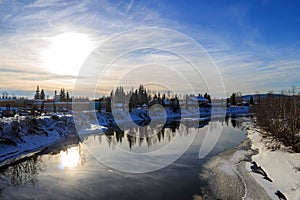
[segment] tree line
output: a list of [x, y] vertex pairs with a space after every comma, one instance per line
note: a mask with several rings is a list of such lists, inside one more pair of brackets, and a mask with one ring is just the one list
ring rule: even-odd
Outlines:
[[[241, 92], [234, 92], [230, 97], [226, 99], [227, 105], [233, 105], [231, 106], [241, 105], [243, 101], [242, 95]], [[253, 96], [251, 94], [249, 101], [248, 100], [247, 105], [252, 105], [256, 104], [254, 102]]]
[[[156, 93], [152, 93], [151, 91], [146, 89], [142, 84], [137, 89], [133, 89], [133, 88], [129, 91], [125, 92], [124, 87], [120, 86], [115, 89], [115, 91], [111, 91], [110, 96], [106, 97], [102, 97], [95, 101], [100, 103], [99, 111], [104, 107], [109, 113], [111, 110], [111, 106], [119, 104], [123, 105], [126, 104], [129, 106], [129, 111], [136, 108], [148, 107], [155, 104], [158, 104], [171, 109], [175, 112], [178, 112], [180, 109], [180, 105], [179, 100], [176, 93], [171, 97], [170, 92], [166, 95], [165, 93], [161, 94], [160, 92]], [[200, 95], [202, 94], [197, 95], [205, 98], [211, 103], [211, 98], [209, 94], [205, 93], [204, 96]], [[191, 96], [186, 95], [185, 97], [187, 102], [191, 100], [189, 99], [196, 96], [194, 95], [189, 95]]]
[[[73, 99], [70, 96], [68, 91], [67, 91], [63, 88], [61, 88], [60, 93], [58, 96], [57, 91], [56, 89], [55, 92], [54, 99], [56, 99], [58, 97], [61, 102], [71, 101]], [[37, 86], [34, 97], [35, 100], [46, 100], [46, 97], [44, 89], [41, 89], [41, 91], [38, 85]], [[48, 95], [47, 98], [48, 100]]]
[[147, 93], [147, 89], [141, 84], [138, 88], [134, 90], [133, 87], [129, 92], [125, 93], [124, 88], [121, 86], [117, 88], [115, 92], [113, 91], [111, 92], [111, 96], [113, 100], [114, 103], [124, 103], [122, 104], [128, 103], [130, 111], [135, 108], [139, 107], [150, 106], [154, 104], [159, 104], [165, 107], [168, 106], [174, 110], [172, 111], [178, 111], [179, 109], [179, 101], [176, 94], [174, 97], [167, 97], [166, 94], [161, 95], [159, 91], [157, 94], [151, 95], [149, 91]]

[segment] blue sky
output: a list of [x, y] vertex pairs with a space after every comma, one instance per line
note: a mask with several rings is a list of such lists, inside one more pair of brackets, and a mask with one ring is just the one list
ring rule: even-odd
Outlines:
[[[59, 0], [21, 1], [14, 0], [12, 1], [0, 0], [0, 92], [5, 91], [19, 95], [25, 95], [32, 96], [36, 85], [40, 85], [51, 96], [54, 90], [64, 87], [72, 91], [77, 73], [85, 59], [91, 51], [113, 36], [135, 28], [152, 27], [161, 27], [178, 31], [190, 37], [199, 43], [208, 53], [220, 71], [226, 90], [226, 94], [236, 91], [240, 91], [245, 94], [249, 93], [286, 90], [293, 86], [300, 87], [300, 20], [300, 1], [267, 0], [255, 1], [191, 1], [157, 1], [124, 1], [88, 0], [64, 2]], [[164, 39], [157, 36], [157, 40], [163, 43]], [[139, 34], [133, 37], [138, 40]], [[75, 51], [76, 47], [81, 47]]]

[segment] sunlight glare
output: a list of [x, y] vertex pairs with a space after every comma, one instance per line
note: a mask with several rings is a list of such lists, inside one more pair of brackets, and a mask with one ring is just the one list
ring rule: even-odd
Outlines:
[[79, 71], [81, 66], [90, 53], [92, 52], [93, 48], [93, 43], [87, 34], [71, 32], [67, 32], [52, 37], [48, 39], [49, 43], [49, 47], [42, 53], [42, 58], [46, 69], [52, 73], [62, 75], [77, 75]]
[[79, 148], [77, 147], [73, 147], [69, 148], [65, 151], [61, 151], [60, 153], [61, 163], [63, 168], [66, 167], [72, 168], [75, 167], [79, 164], [80, 160]]

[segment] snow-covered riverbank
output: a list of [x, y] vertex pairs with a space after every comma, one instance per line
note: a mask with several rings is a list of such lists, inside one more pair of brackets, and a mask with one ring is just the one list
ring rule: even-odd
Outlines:
[[[246, 140], [237, 147], [233, 149], [229, 149], [214, 157], [206, 163], [203, 169], [199, 175], [201, 180], [203, 180], [209, 184], [205, 187], [201, 188], [202, 192], [202, 196], [195, 195], [194, 199], [198, 200], [199, 199], [229, 199], [233, 200], [248, 199], [262, 199], [266, 200], [270, 199], [268, 195], [265, 191], [255, 180], [250, 174], [250, 171], [245, 168], [246, 162], [251, 162], [251, 157], [255, 152], [249, 149], [251, 144], [250, 145], [250, 140]], [[204, 191], [210, 191], [207, 193]]]
[[[268, 138], [262, 137], [261, 130], [254, 127], [254, 125], [247, 125], [247, 139], [237, 147], [234, 149], [227, 150], [213, 158], [206, 164], [205, 169], [200, 175], [201, 179], [207, 180], [209, 189], [215, 196], [211, 198], [205, 195], [204, 199], [212, 199], [216, 198], [225, 199], [279, 199], [278, 195], [283, 195], [290, 200], [300, 200], [300, 153], [290, 153], [287, 148], [283, 146], [276, 150], [272, 147], [278, 147], [278, 145], [272, 144]], [[199, 199], [203, 197], [195, 197]]]
[[[252, 160], [256, 162], [267, 174], [272, 181], [272, 182], [266, 180], [259, 174], [255, 173], [251, 173], [252, 177], [263, 187], [272, 199], [278, 199], [278, 197], [275, 193], [279, 190], [287, 199], [292, 200], [300, 200], [300, 153], [292, 153], [285, 147], [281, 145], [280, 147], [276, 144], [272, 143], [270, 139], [262, 136], [262, 131], [251, 126], [248, 131], [248, 137], [252, 142], [251, 148], [257, 151], [257, 154], [252, 156]], [[251, 166], [251, 163], [245, 163], [246, 170], [249, 170]], [[280, 149], [274, 149], [275, 147]]]
[[35, 118], [26, 117], [10, 118], [5, 118], [1, 120], [0, 125], [0, 136], [1, 134], [0, 143], [0, 166], [8, 164], [20, 158], [31, 155], [42, 150], [48, 146], [67, 138], [72, 137], [76, 137], [77, 135], [74, 125], [74, 123], [71, 115], [59, 116], [46, 116]]

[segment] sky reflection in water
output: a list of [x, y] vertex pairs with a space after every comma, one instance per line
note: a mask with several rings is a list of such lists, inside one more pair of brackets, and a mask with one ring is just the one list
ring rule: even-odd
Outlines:
[[[245, 139], [245, 133], [242, 121], [249, 121], [249, 118], [229, 119], [224, 122], [208, 122], [222, 124], [224, 128], [217, 144], [211, 153], [204, 159], [199, 159], [198, 156], [199, 149], [207, 126], [200, 128], [187, 128], [187, 124], [176, 124], [177, 128], [172, 130], [173, 127], [166, 128], [163, 135], [158, 135], [156, 137], [140, 140], [127, 137], [126, 132], [122, 133], [113, 131], [104, 135], [90, 136], [86, 139], [94, 144], [103, 146], [102, 154], [108, 154], [116, 148], [120, 148], [127, 151], [143, 152], [147, 148], [153, 151], [167, 144], [171, 140], [175, 138], [174, 134], [179, 135], [178, 139], [186, 137], [192, 133], [196, 134], [195, 140], [186, 152], [177, 161], [162, 169], [151, 173], [135, 174], [125, 173], [106, 167], [94, 158], [86, 149], [84, 144], [69, 144], [69, 146], [62, 145], [60, 149], [53, 149], [49, 152], [17, 164], [1, 172], [0, 177], [0, 199], [58, 199], [139, 199], [142, 197], [144, 199], [191, 199], [194, 194], [199, 194], [201, 185], [207, 184], [200, 179], [198, 174], [201, 170], [201, 167], [210, 157], [219, 153], [228, 148], [233, 148]], [[130, 159], [125, 162], [132, 162]]]
[[61, 168], [59, 169], [64, 169], [65, 167], [72, 168], [78, 166], [78, 165], [80, 161], [79, 147], [77, 146], [73, 146], [75, 147], [71, 147], [64, 151], [65, 150], [60, 151], [60, 155], [61, 163], [59, 167]]

